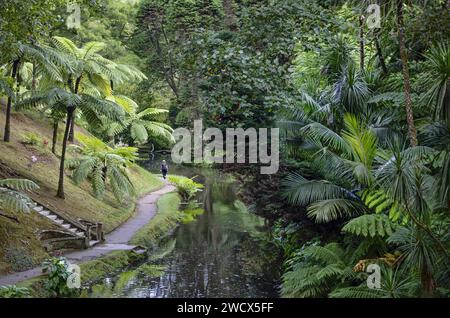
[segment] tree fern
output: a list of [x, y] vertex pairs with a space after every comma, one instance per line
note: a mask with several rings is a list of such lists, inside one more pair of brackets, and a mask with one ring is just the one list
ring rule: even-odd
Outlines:
[[391, 235], [395, 231], [396, 225], [390, 221], [389, 217], [383, 214], [365, 214], [367, 215], [362, 215], [351, 220], [342, 228], [343, 232], [366, 237], [373, 237], [378, 236], [383, 238]]
[[26, 213], [30, 212], [29, 205], [31, 202], [29, 198], [24, 194], [20, 191], [31, 191], [40, 188], [32, 181], [24, 179], [4, 179], [0, 181], [0, 209], [1, 209], [7, 212], [21, 212]]
[[325, 297], [332, 289], [345, 283], [345, 281], [354, 279], [358, 275], [353, 272], [349, 263], [350, 259], [346, 253], [338, 243], [331, 243], [324, 246], [313, 245], [306, 247], [299, 252], [292, 261], [289, 270], [283, 275], [282, 294], [283, 297]]
[[123, 201], [126, 197], [135, 195], [135, 191], [132, 183], [128, 176], [127, 166], [131, 165], [136, 158], [137, 148], [131, 147], [123, 147], [111, 148], [105, 144], [99, 139], [82, 135], [77, 135], [82, 146], [72, 145], [71, 149], [79, 155], [74, 158], [67, 161], [67, 167], [73, 170], [73, 179], [78, 184], [88, 179], [90, 182], [95, 196], [101, 198], [105, 192], [108, 184], [115, 197], [119, 201]]
[[15, 94], [13, 90], [10, 85], [10, 84], [6, 78], [2, 78], [0, 73], [0, 93], [2, 93], [6, 94], [6, 96], [13, 98], [13, 101], [15, 98]]
[[119, 123], [109, 120], [105, 120], [103, 124], [103, 130], [107, 132], [108, 136], [111, 138], [127, 130], [129, 131], [131, 139], [138, 144], [146, 143], [150, 137], [162, 138], [170, 143], [174, 142], [174, 139], [172, 135], [173, 130], [169, 125], [156, 121], [157, 116], [167, 113], [168, 111], [164, 109], [148, 108], [138, 113], [137, 111], [138, 107], [137, 103], [125, 96], [119, 95], [112, 95], [107, 97], [107, 100], [113, 101], [123, 109], [125, 113], [125, 120]]
[[369, 289], [369, 288], [365, 286], [360, 286], [362, 287], [352, 287], [340, 288], [333, 291], [329, 294], [330, 299], [331, 298], [381, 298], [385, 295], [382, 291], [375, 289]]

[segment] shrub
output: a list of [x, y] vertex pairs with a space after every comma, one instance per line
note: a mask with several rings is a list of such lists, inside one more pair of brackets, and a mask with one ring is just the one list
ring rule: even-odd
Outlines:
[[8, 247], [5, 252], [4, 258], [7, 263], [11, 264], [11, 269], [16, 272], [20, 271], [24, 271], [32, 268], [36, 266], [36, 263], [35, 263], [27, 250], [21, 247]]
[[37, 134], [33, 132], [26, 132], [22, 137], [22, 143], [30, 145], [38, 145], [40, 142], [40, 136]]
[[18, 287], [14, 285], [9, 285], [11, 286], [4, 286], [0, 287], [0, 298], [25, 298], [29, 296], [30, 296], [30, 292], [28, 288], [22, 287]]
[[182, 220], [180, 221], [185, 224], [189, 223], [196, 220], [196, 217], [204, 213], [204, 210], [201, 208], [196, 208], [194, 209], [186, 209], [182, 212], [184, 213]]
[[70, 263], [63, 256], [58, 258], [53, 258], [45, 260], [43, 264], [43, 272], [48, 274], [44, 286], [48, 292], [55, 296], [72, 296], [79, 290], [75, 288], [69, 288], [68, 283], [69, 276], [73, 273], [70, 269]]
[[169, 176], [169, 182], [175, 185], [177, 191], [182, 198], [185, 202], [190, 200], [193, 199], [196, 193], [201, 191], [204, 187], [203, 185], [192, 180], [196, 177], [194, 177], [190, 179], [186, 177], [178, 176]]

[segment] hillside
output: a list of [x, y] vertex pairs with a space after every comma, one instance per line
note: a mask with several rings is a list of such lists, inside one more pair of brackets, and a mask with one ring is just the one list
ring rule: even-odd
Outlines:
[[[109, 191], [102, 200], [95, 198], [88, 184], [84, 184], [80, 187], [74, 184], [68, 176], [65, 183], [67, 199], [63, 200], [55, 197], [58, 178], [59, 159], [51, 151], [51, 126], [43, 116], [36, 114], [13, 113], [12, 118], [12, 138], [10, 143], [0, 142], [0, 179], [12, 177], [25, 178], [35, 181], [41, 188], [30, 195], [34, 200], [55, 210], [65, 213], [74, 219], [81, 218], [92, 221], [103, 222], [106, 233], [111, 231], [131, 216], [134, 210], [134, 202], [122, 205], [117, 203]], [[22, 270], [37, 264], [47, 256], [36, 236], [40, 230], [53, 228], [53, 224], [34, 213], [15, 215], [21, 224], [18, 224], [5, 218], [0, 218], [0, 273]], [[162, 182], [157, 177], [135, 165], [130, 172], [130, 176], [139, 196], [161, 186]], [[35, 132], [41, 140], [38, 145], [33, 146], [22, 144], [23, 136], [28, 132]], [[4, 126], [4, 105], [0, 113], [0, 127]], [[31, 163], [32, 156], [37, 157], [37, 162]], [[82, 129], [77, 127], [77, 131], [87, 133]]]

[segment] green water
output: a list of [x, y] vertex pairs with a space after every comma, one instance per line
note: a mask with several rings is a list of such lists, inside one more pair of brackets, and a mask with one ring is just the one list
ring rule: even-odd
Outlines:
[[[196, 180], [204, 184], [205, 188], [198, 199], [205, 212], [196, 217], [195, 221], [181, 225], [153, 251], [149, 253], [148, 260], [138, 268], [107, 278], [104, 283], [92, 287], [91, 297], [131, 297], [135, 298], [162, 297], [278, 297], [280, 263], [279, 252], [270, 242], [268, 230], [263, 219], [249, 212], [236, 196], [237, 187], [230, 178], [210, 169], [195, 169], [170, 165], [170, 173], [192, 176], [197, 175]], [[153, 172], [158, 172], [160, 160], [143, 163], [145, 167]]]

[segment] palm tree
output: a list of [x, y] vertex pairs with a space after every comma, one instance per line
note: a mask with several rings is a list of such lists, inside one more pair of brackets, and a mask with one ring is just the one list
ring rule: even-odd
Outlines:
[[149, 135], [162, 138], [169, 142], [175, 142], [172, 133], [173, 131], [171, 127], [154, 119], [160, 115], [168, 112], [168, 110], [155, 108], [147, 108], [141, 112], [137, 112], [138, 106], [134, 101], [127, 97], [122, 95], [112, 95], [107, 97], [107, 100], [113, 101], [124, 109], [125, 113], [125, 117], [124, 121], [120, 123], [116, 122], [107, 122], [103, 125], [104, 129], [114, 145], [114, 137], [119, 134], [125, 131], [129, 131], [132, 141], [137, 144], [143, 144], [147, 142], [149, 138]]
[[438, 168], [435, 174], [435, 177], [438, 181], [437, 185], [438, 191], [434, 192], [437, 196], [437, 200], [443, 207], [447, 206], [447, 212], [450, 213], [450, 128], [447, 122], [437, 122], [427, 125], [422, 132], [423, 138], [422, 136], [423, 144], [436, 150], [435, 159], [433, 160]]
[[[65, 83], [71, 93], [75, 96], [83, 95], [82, 102], [77, 102], [66, 105], [66, 125], [63, 140], [60, 169], [60, 173], [57, 196], [64, 199], [64, 164], [67, 145], [67, 141], [73, 141], [74, 133], [74, 121], [77, 108], [81, 105], [93, 104], [100, 107], [84, 110], [84, 116], [95, 120], [102, 112], [101, 108], [110, 113], [113, 108], [117, 115], [117, 104], [107, 101], [102, 101], [99, 99], [112, 94], [111, 83], [135, 80], [142, 80], [146, 76], [134, 68], [115, 63], [101, 56], [98, 52], [104, 49], [105, 44], [100, 42], [90, 42], [79, 48], [69, 39], [61, 37], [54, 37], [53, 42], [59, 53], [65, 57], [69, 62], [69, 67], [64, 70]], [[118, 120], [117, 116], [112, 120]]]
[[429, 84], [430, 88], [426, 95], [428, 99], [428, 105], [433, 104], [435, 111], [435, 118], [446, 121], [447, 124], [450, 128], [450, 46], [446, 43], [439, 43], [431, 48], [425, 56], [427, 60], [426, 64], [428, 72], [425, 77], [425, 83]]
[[118, 121], [122, 120], [123, 114], [122, 108], [115, 103], [86, 94], [76, 94], [60, 88], [54, 88], [46, 91], [38, 93], [31, 97], [21, 101], [18, 105], [19, 109], [30, 107], [45, 106], [56, 113], [63, 111], [66, 113], [66, 125], [63, 139], [61, 156], [60, 161], [60, 170], [57, 196], [64, 199], [64, 171], [68, 138], [70, 123], [73, 117], [73, 113], [75, 109], [80, 109], [88, 122], [99, 125], [102, 123], [101, 118], [107, 118]]
[[417, 146], [418, 143], [417, 138], [417, 133], [414, 121], [414, 118], [412, 106], [411, 87], [409, 70], [408, 63], [408, 58], [407, 51], [405, 43], [404, 20], [403, 13], [403, 9], [404, 4], [403, 0], [397, 0], [397, 25], [398, 37], [399, 49], [402, 67], [404, 87], [406, 118], [407, 120], [409, 137], [411, 146]]
[[396, 232], [389, 237], [388, 242], [397, 246], [403, 254], [402, 257], [404, 266], [414, 272], [420, 277], [424, 297], [432, 297], [436, 284], [433, 273], [436, 272], [436, 268], [441, 264], [439, 255], [434, 247], [434, 243], [423, 229], [411, 223], [410, 225], [399, 228]]
[[397, 268], [393, 268], [390, 266], [380, 265], [381, 270], [380, 275], [382, 278], [380, 282], [380, 288], [374, 289], [368, 288], [366, 281], [359, 286], [355, 287], [343, 287], [334, 289], [328, 296], [332, 298], [405, 298], [409, 297], [413, 294], [417, 286], [416, 282], [407, 271]]
[[[77, 94], [83, 91], [88, 94], [98, 97], [112, 95], [112, 83], [122, 83], [125, 81], [139, 81], [146, 78], [145, 75], [133, 67], [115, 63], [97, 54], [105, 48], [105, 44], [101, 42], [90, 42], [79, 48], [69, 39], [62, 37], [53, 37], [53, 41], [54, 45], [61, 54], [65, 55], [70, 62], [70, 69], [67, 69], [65, 73], [67, 86], [72, 93]], [[76, 108], [70, 116], [69, 142], [74, 142], [74, 119]]]
[[77, 185], [89, 178], [95, 196], [101, 198], [105, 192], [108, 183], [116, 199], [120, 202], [127, 196], [134, 195], [134, 187], [128, 176], [127, 169], [137, 157], [137, 148], [131, 147], [121, 147], [111, 148], [96, 138], [79, 135], [78, 138], [82, 146], [72, 145], [73, 150], [80, 155], [67, 161], [67, 167], [73, 170], [73, 178]]
[[331, 182], [327, 180], [307, 180], [297, 173], [289, 175], [284, 182], [284, 195], [294, 205], [308, 206], [307, 214], [318, 222], [328, 222], [344, 216], [353, 216], [365, 211], [366, 207], [356, 194], [364, 187], [370, 186], [373, 182], [372, 167], [376, 153], [377, 145], [377, 140], [373, 132], [358, 121], [354, 115], [346, 114], [344, 117], [345, 129], [340, 135], [323, 125], [316, 122], [312, 122], [304, 126], [300, 130], [301, 135], [310, 143], [310, 147], [315, 153], [315, 161], [327, 178], [337, 182]]
[[[28, 45], [28, 44], [17, 43], [10, 48], [13, 53], [13, 59], [7, 67], [8, 76], [11, 78], [11, 84], [10, 88], [14, 91], [14, 86], [19, 83], [19, 76], [21, 68], [25, 65], [26, 61], [32, 61], [33, 63], [40, 73], [55, 81], [61, 81], [62, 77], [58, 66], [67, 66], [62, 58], [48, 47], [35, 44]], [[14, 96], [10, 94], [8, 95], [4, 133], [4, 142], [10, 142], [10, 122], [12, 107], [12, 103]]]
[[[7, 212], [17, 212], [26, 213], [30, 212], [29, 206], [30, 200], [22, 191], [30, 191], [35, 190], [39, 188], [37, 184], [32, 181], [25, 179], [4, 179], [0, 181], [0, 209]], [[0, 213], [0, 216], [13, 220], [17, 222], [17, 219], [13, 217], [6, 214]]]
[[433, 149], [428, 147], [422, 146], [411, 147], [403, 149], [401, 145], [397, 143], [392, 145], [389, 153], [385, 158], [381, 160], [378, 167], [374, 173], [379, 187], [385, 190], [392, 202], [398, 202], [401, 213], [407, 216], [415, 226], [428, 235], [435, 245], [442, 253], [445, 257], [447, 262], [450, 261], [449, 255], [446, 248], [439, 237], [433, 230], [429, 223], [429, 211], [435, 204], [433, 201], [437, 194], [434, 187], [437, 183], [436, 178], [429, 174], [426, 165], [428, 158], [434, 156], [437, 152]]

